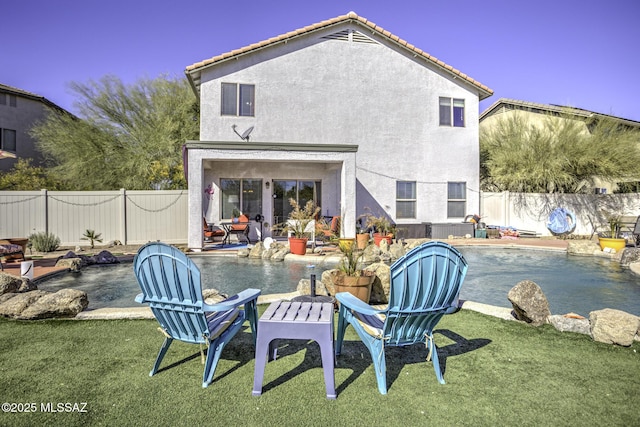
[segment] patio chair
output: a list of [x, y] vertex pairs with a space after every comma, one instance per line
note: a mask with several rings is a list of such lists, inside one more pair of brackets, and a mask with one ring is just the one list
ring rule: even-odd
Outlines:
[[229, 234], [235, 234], [239, 242], [239, 237], [241, 234], [249, 245], [251, 242], [250, 237], [249, 239], [250, 225], [251, 225], [250, 220], [246, 215], [242, 214], [238, 219], [238, 222], [231, 225], [229, 229]]
[[431, 358], [438, 381], [444, 385], [443, 375], [440, 368], [436, 346], [433, 339], [433, 330], [443, 315], [458, 311], [458, 299], [460, 288], [467, 271], [467, 262], [457, 250], [444, 242], [430, 241], [415, 248], [399, 259], [390, 268], [390, 290], [388, 306], [370, 306], [348, 293], [338, 293], [336, 297], [340, 304], [336, 344], [336, 354], [340, 355], [346, 328], [350, 323], [370, 352], [372, 357], [379, 390], [381, 394], [387, 394], [386, 376], [385, 347], [410, 345], [419, 342], [425, 343], [428, 350], [427, 360]]
[[[17, 244], [13, 244], [8, 240], [0, 240], [0, 258], [4, 258], [6, 262], [9, 259], [24, 259], [24, 251], [22, 246]], [[0, 271], [4, 271], [4, 267], [0, 259]]]
[[225, 231], [217, 227], [215, 229], [214, 226], [207, 223], [206, 219], [203, 216], [203, 230], [204, 240], [207, 241], [213, 241], [214, 236], [215, 237], [220, 237], [224, 238], [225, 236]]
[[[207, 387], [212, 381], [220, 355], [226, 345], [241, 328], [245, 320], [249, 321], [255, 345], [256, 336], [257, 318], [256, 302], [261, 290], [247, 289], [221, 302], [211, 305], [205, 303], [202, 295], [200, 271], [188, 257], [178, 249], [163, 243], [155, 242], [146, 244], [140, 248], [134, 260], [133, 267], [135, 275], [142, 291], [134, 300], [140, 303], [148, 303], [166, 338], [160, 350], [150, 374], [151, 377], [157, 372], [163, 358], [174, 339], [189, 343], [206, 344], [208, 348], [202, 386]], [[244, 304], [244, 310], [239, 309]]]

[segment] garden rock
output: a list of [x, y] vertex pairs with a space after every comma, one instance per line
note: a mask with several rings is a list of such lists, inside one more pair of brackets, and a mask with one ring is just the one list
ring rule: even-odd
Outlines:
[[45, 291], [37, 290], [36, 291], [14, 294], [16, 295], [0, 304], [0, 316], [14, 318], [20, 318], [22, 312], [33, 303], [49, 293]]
[[392, 260], [396, 260], [401, 257], [405, 255], [406, 251], [404, 245], [401, 243], [397, 243], [397, 242], [392, 244], [389, 248], [389, 252]]
[[370, 296], [370, 304], [387, 304], [389, 300], [390, 286], [390, 266], [384, 263], [373, 263], [362, 270], [370, 272], [375, 275]]
[[640, 262], [640, 248], [627, 248], [623, 253], [620, 262], [622, 267], [630, 267], [631, 264], [636, 263], [636, 264]]
[[228, 295], [220, 293], [217, 289], [209, 288], [202, 290], [203, 299], [206, 304], [215, 304], [223, 301], [227, 299]]
[[60, 258], [56, 263], [56, 267], [68, 268], [70, 270], [75, 272], [80, 271], [83, 266], [83, 262], [82, 259], [78, 258]]
[[[297, 289], [300, 295], [311, 295], [310, 279], [301, 279], [298, 284]], [[316, 284], [315, 295], [320, 296], [325, 296], [329, 295], [327, 290], [321, 280], [320, 281], [316, 280]]]
[[375, 245], [371, 244], [364, 249], [361, 260], [362, 263], [367, 264], [375, 263], [380, 261], [380, 257], [381, 251], [379, 247]]
[[568, 317], [565, 315], [551, 315], [548, 319], [549, 323], [556, 329], [561, 332], [571, 332], [589, 335], [590, 333], [590, 329], [589, 320], [585, 318]]
[[635, 275], [640, 275], [640, 262], [631, 262], [628, 267], [632, 273], [637, 274]]
[[93, 258], [93, 263], [98, 264], [116, 264], [120, 263], [119, 259], [108, 251], [104, 250], [102, 251], [96, 255], [89, 258]]
[[595, 242], [588, 240], [572, 240], [568, 242], [567, 251], [568, 254], [577, 255], [587, 256], [591, 256], [595, 253], [600, 253], [601, 251], [599, 244]]
[[262, 241], [259, 241], [250, 249], [248, 257], [251, 258], [256, 259], [263, 258], [264, 252], [266, 252]]
[[640, 326], [640, 317], [625, 312], [620, 310], [606, 308], [601, 310], [593, 311], [589, 314], [589, 319], [592, 338], [596, 341], [611, 344], [616, 344], [622, 346], [630, 346], [638, 333]]
[[322, 274], [320, 282], [321, 286], [319, 286], [317, 281], [316, 287], [317, 288], [316, 292], [318, 292], [318, 288], [324, 288], [325, 292], [329, 295], [335, 295], [335, 286], [343, 283], [344, 273], [337, 269], [333, 269], [329, 270], [325, 270]]
[[507, 297], [511, 303], [514, 310], [516, 319], [529, 323], [534, 326], [539, 326], [547, 322], [547, 318], [551, 315], [548, 301], [541, 289], [535, 282], [528, 280], [524, 280], [515, 285], [508, 293]]
[[63, 289], [53, 293], [47, 293], [36, 300], [17, 317], [19, 319], [28, 320], [49, 318], [56, 317], [74, 317], [88, 306], [88, 302], [87, 293], [83, 291], [71, 289]]
[[18, 292], [22, 285], [22, 279], [7, 273], [0, 273], [0, 295], [8, 293], [13, 293]]

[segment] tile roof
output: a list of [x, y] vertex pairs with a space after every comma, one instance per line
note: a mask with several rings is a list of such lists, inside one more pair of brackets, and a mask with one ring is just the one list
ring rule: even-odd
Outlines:
[[67, 111], [60, 107], [46, 98], [28, 91], [7, 85], [0, 83], [0, 93], [9, 93], [9, 94], [21, 96], [25, 98], [31, 99], [35, 101], [39, 101], [47, 105], [52, 108], [62, 111]]
[[510, 105], [522, 110], [539, 110], [552, 113], [568, 114], [583, 118], [606, 117], [622, 122], [627, 125], [636, 127], [640, 127], [640, 122], [619, 117], [600, 113], [575, 107], [550, 104], [543, 104], [505, 98], [500, 98], [494, 103], [480, 114], [479, 121], [481, 121], [503, 106]]
[[202, 69], [225, 60], [256, 51], [275, 44], [283, 42], [332, 26], [348, 22], [352, 22], [374, 31], [394, 43], [440, 68], [454, 77], [463, 79], [479, 90], [480, 99], [484, 99], [494, 94], [491, 89], [451, 66], [400, 38], [363, 17], [359, 16], [354, 12], [340, 16], [314, 24], [241, 48], [209, 58], [186, 67], [185, 72], [196, 90], [199, 83], [199, 73]]

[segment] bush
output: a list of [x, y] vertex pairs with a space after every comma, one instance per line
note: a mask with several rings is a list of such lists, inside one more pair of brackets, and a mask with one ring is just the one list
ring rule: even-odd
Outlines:
[[29, 235], [29, 240], [31, 244], [33, 249], [39, 252], [51, 252], [56, 250], [60, 244], [60, 238], [51, 233], [44, 232], [40, 232]]

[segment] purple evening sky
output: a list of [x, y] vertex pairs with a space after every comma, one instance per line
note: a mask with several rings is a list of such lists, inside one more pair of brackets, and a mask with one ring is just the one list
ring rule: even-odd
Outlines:
[[73, 112], [75, 98], [66, 85], [72, 81], [85, 83], [111, 73], [129, 84], [142, 77], [154, 78], [164, 74], [183, 77], [186, 66], [228, 51], [353, 11], [493, 89], [495, 95], [480, 103], [481, 112], [501, 97], [540, 103], [567, 105], [640, 121], [640, 0], [558, 0], [516, 1], [510, 0], [460, 1], [397, 0], [392, 2], [375, 0], [273, 1], [256, 0], [187, 2], [163, 0], [75, 0], [22, 0], [5, 2], [0, 8], [2, 39], [0, 46], [0, 82], [40, 95]]

